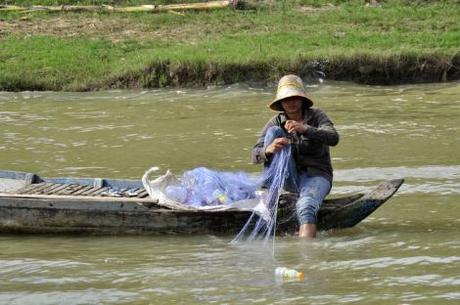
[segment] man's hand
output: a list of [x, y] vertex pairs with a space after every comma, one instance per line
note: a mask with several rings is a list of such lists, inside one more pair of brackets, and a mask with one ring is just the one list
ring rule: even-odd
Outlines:
[[266, 155], [271, 155], [277, 152], [283, 148], [286, 145], [290, 143], [288, 139], [286, 138], [276, 138], [270, 145], [266, 147], [265, 152]]
[[298, 122], [294, 120], [287, 120], [285, 125], [285, 129], [286, 129], [288, 133], [297, 132], [301, 134], [307, 133], [306, 132], [308, 128], [308, 125], [304, 125], [303, 123]]

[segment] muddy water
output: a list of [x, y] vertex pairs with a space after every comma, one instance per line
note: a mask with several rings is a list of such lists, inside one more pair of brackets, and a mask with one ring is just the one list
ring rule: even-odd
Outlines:
[[[354, 229], [322, 233], [316, 242], [302, 242], [293, 237], [278, 237], [273, 258], [270, 249], [258, 244], [235, 246], [228, 244], [231, 236], [90, 237], [86, 236], [22, 236], [0, 235], [0, 304], [316, 304], [458, 304], [460, 300], [460, 131], [460, 87], [459, 83], [392, 87], [357, 86], [345, 83], [326, 83], [309, 88], [316, 98], [316, 104], [327, 111], [341, 134], [340, 145], [332, 149], [335, 174], [334, 194], [342, 194], [363, 190], [385, 179], [405, 177], [406, 182], [397, 195]], [[228, 170], [258, 171], [259, 167], [248, 163], [249, 152], [261, 128], [272, 114], [264, 105], [272, 98], [273, 89], [236, 86], [221, 88], [144, 91], [117, 91], [90, 93], [0, 93], [0, 168], [38, 173], [43, 176], [106, 177], [139, 179], [147, 168], [157, 166], [159, 174], [169, 169], [177, 173], [199, 166]], [[273, 273], [278, 265], [305, 271], [304, 282], [276, 282]]]

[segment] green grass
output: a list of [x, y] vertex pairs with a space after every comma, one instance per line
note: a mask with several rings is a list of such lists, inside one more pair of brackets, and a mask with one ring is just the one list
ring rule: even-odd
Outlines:
[[44, 5], [44, 6], [65, 5], [101, 5], [124, 6], [130, 6], [146, 4], [166, 4], [187, 3], [202, 2], [204, 1], [196, 0], [181, 1], [179, 0], [114, 0], [110, 1], [104, 0], [6, 0], [1, 4], [5, 4], [21, 6]]
[[[169, 85], [169, 81], [148, 81], [145, 70], [164, 62], [180, 70], [181, 66], [194, 70], [187, 73], [193, 78], [210, 64], [230, 70], [237, 66], [265, 66], [276, 71], [282, 69], [295, 69], [298, 63], [320, 59], [332, 61], [365, 58], [373, 58], [377, 61], [390, 58], [451, 58], [458, 56], [460, 48], [459, 1], [380, 1], [381, 7], [365, 7], [363, 1], [280, 1], [248, 11], [235, 11], [227, 9], [204, 12], [186, 12], [182, 15], [168, 13], [158, 14], [143, 13], [127, 14], [87, 13], [0, 13], [0, 18], [4, 23], [19, 25], [13, 29], [0, 32], [0, 88], [8, 90], [32, 89], [43, 90], [81, 90], [103, 86], [115, 78], [138, 73], [144, 75], [138, 79], [138, 86]], [[17, 0], [8, 3], [20, 5], [89, 4], [134, 5], [152, 2], [136, 0], [121, 1]], [[55, 31], [48, 28], [63, 21], [68, 26], [61, 31], [57, 25]], [[45, 24], [42, 31], [33, 32], [33, 25]], [[96, 23], [96, 29], [85, 28], [91, 22]], [[157, 3], [177, 3], [182, 1], [153, 1]], [[75, 31], [73, 25], [84, 28]], [[236, 69], [233, 73], [245, 73]]]
[[102, 76], [106, 76], [123, 71], [123, 65], [140, 67], [146, 61], [142, 57], [142, 46], [135, 42], [127, 42], [119, 43], [115, 46], [112, 42], [103, 40], [92, 40], [84, 38], [72, 39], [63, 39], [52, 37], [35, 36], [24, 38], [9, 38], [2, 41], [3, 46], [0, 50], [0, 83], [7, 89], [13, 89], [17, 87], [29, 87], [36, 90], [78, 90], [93, 82]]

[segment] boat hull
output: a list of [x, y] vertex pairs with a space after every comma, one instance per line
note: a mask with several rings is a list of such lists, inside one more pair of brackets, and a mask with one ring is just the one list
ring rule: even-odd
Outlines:
[[149, 200], [106, 200], [94, 199], [15, 197], [0, 197], [0, 232], [19, 233], [82, 233], [105, 234], [202, 234], [211, 233], [215, 234], [234, 233], [245, 224], [250, 214], [248, 211], [190, 211], [186, 210], [180, 211], [166, 209], [156, 206]]
[[[250, 217], [252, 211], [234, 209], [214, 211], [190, 209], [176, 209], [164, 206], [145, 196], [131, 198], [102, 196], [102, 189], [112, 185], [139, 186], [139, 182], [126, 180], [83, 179], [59, 178], [50, 179], [32, 178], [26, 175], [16, 175], [17, 180], [28, 177], [23, 186], [15, 182], [11, 175], [7, 177], [9, 185], [18, 185], [0, 193], [0, 232], [15, 233], [78, 233], [119, 235], [124, 234], [236, 234]], [[325, 230], [347, 228], [355, 225], [374, 211], [394, 194], [403, 182], [401, 179], [382, 182], [373, 190], [365, 194], [358, 194], [329, 200], [325, 200], [318, 214], [318, 229]], [[294, 233], [298, 227], [295, 211], [296, 194], [285, 194], [280, 198], [277, 227], [277, 233]], [[59, 185], [67, 184], [77, 186], [83, 183], [87, 183], [85, 195], [56, 195], [65, 192], [68, 188]], [[53, 189], [55, 194], [45, 193], [46, 183], [50, 184], [49, 189]], [[99, 195], [89, 196], [91, 192]], [[91, 187], [99, 189], [91, 191]], [[137, 192], [142, 195], [142, 189]], [[0, 187], [2, 179], [0, 174]]]

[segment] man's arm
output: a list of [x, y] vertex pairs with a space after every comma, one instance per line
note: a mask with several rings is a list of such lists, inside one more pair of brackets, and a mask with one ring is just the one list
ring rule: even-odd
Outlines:
[[274, 119], [272, 119], [264, 127], [258, 140], [254, 146], [252, 151], [251, 154], [251, 162], [255, 164], [263, 163], [268, 161], [270, 157], [266, 155], [264, 146], [265, 146], [264, 140], [268, 129], [273, 126], [275, 126]]
[[332, 122], [326, 114], [322, 110], [318, 110], [318, 127], [308, 126], [306, 131], [304, 135], [310, 139], [329, 146], [334, 146], [338, 144], [339, 140], [339, 135], [334, 126]]

